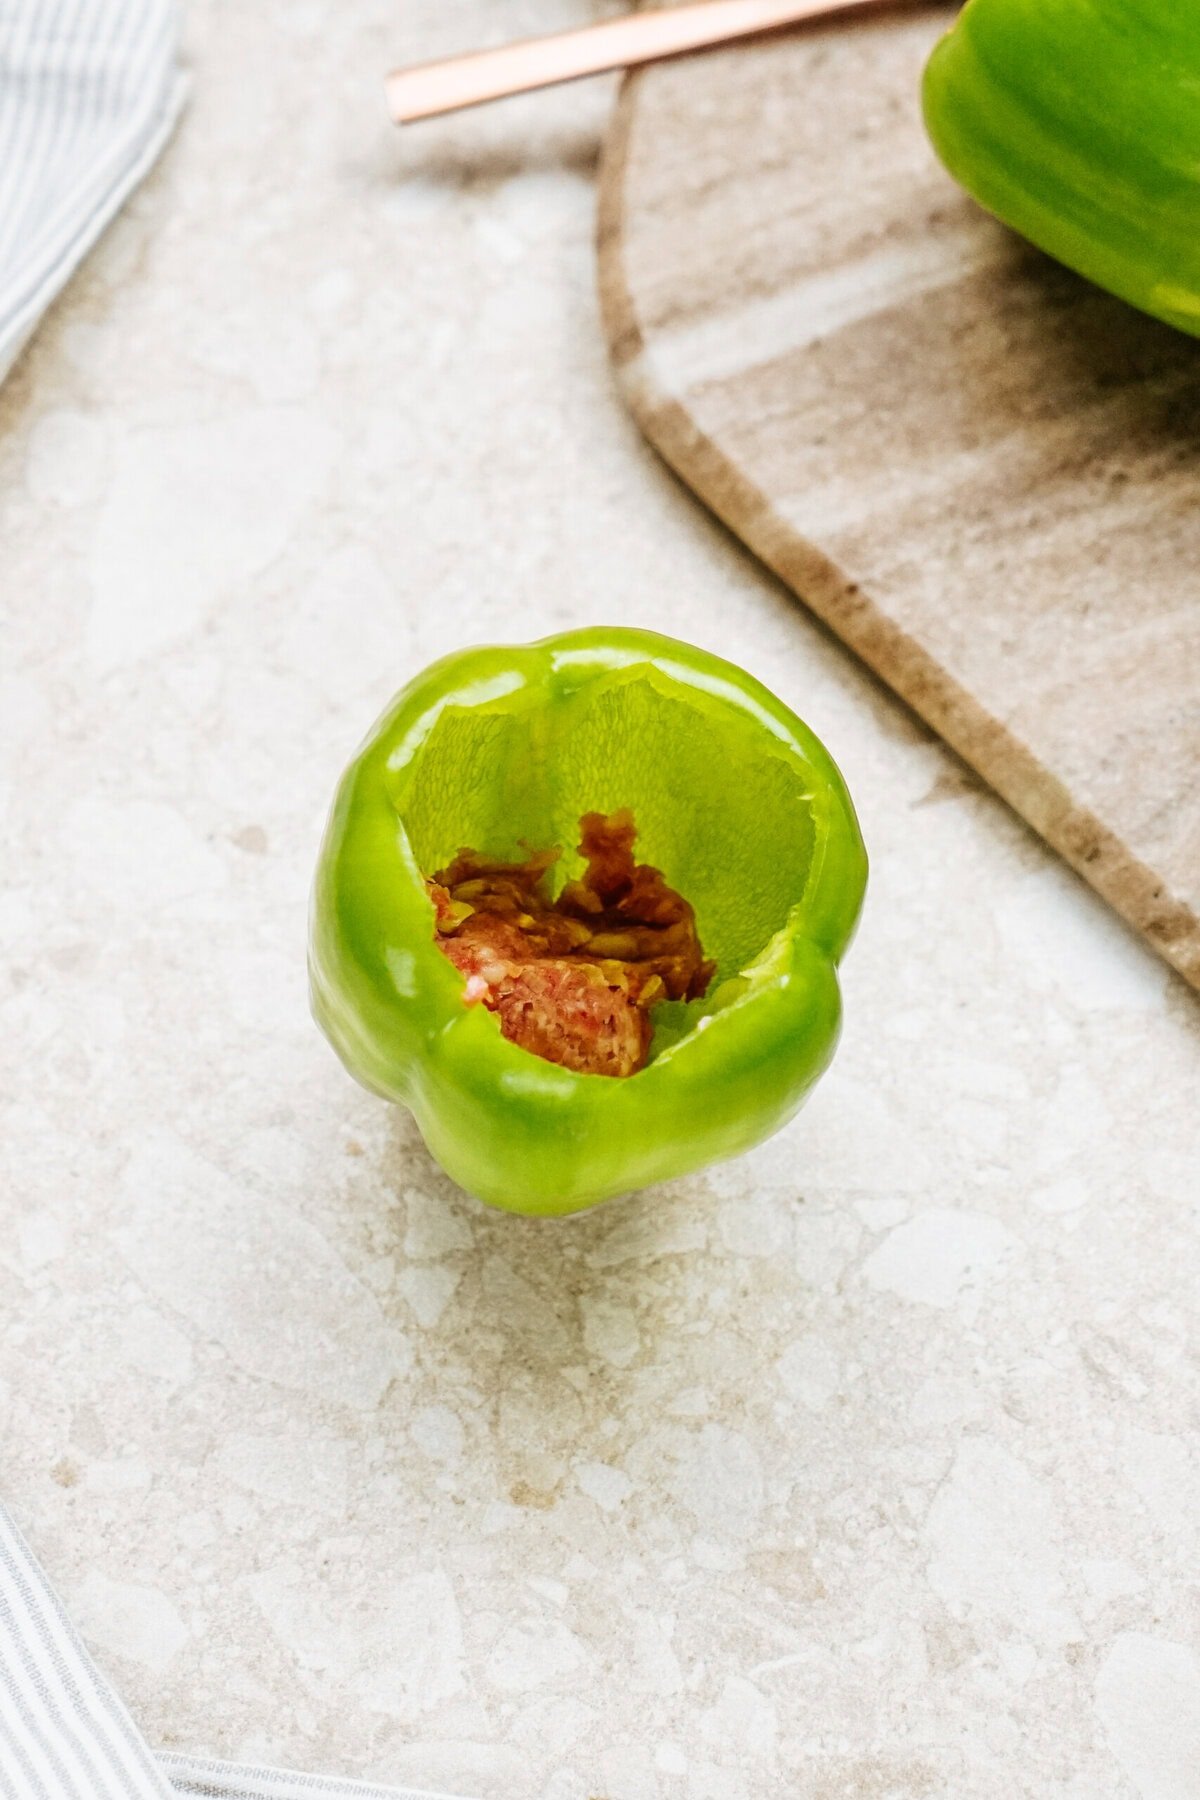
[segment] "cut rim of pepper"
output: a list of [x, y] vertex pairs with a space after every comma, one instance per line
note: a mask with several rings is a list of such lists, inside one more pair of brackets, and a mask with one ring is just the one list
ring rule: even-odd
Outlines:
[[[431, 711], [416, 741], [409, 742], [391, 794], [416, 870], [442, 866], [466, 842], [488, 855], [515, 860], [523, 845], [571, 842], [578, 817], [589, 805], [609, 812], [628, 803], [638, 816], [640, 851], [647, 863], [664, 870], [695, 907], [701, 936], [719, 974], [706, 999], [665, 1003], [657, 1012], [648, 1068], [737, 995], [724, 984], [740, 975], [752, 987], [778, 933], [789, 931], [796, 899], [815, 888], [825, 790], [765, 733], [748, 744], [721, 696], [683, 683], [670, 668], [644, 659], [607, 668], [563, 669], [572, 678], [552, 710], [542, 708], [532, 684], [497, 691], [490, 683], [469, 705], [456, 699]], [[565, 855], [560, 866], [568, 881], [583, 865]], [[747, 830], [747, 802], [755, 813], [755, 830]]]

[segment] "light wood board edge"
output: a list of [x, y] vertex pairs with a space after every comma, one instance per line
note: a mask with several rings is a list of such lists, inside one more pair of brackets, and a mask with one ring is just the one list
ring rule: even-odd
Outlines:
[[697, 426], [681, 402], [654, 386], [653, 366], [624, 267], [625, 184], [631, 133], [640, 84], [654, 73], [634, 71], [624, 77], [601, 157], [597, 236], [599, 290], [602, 318], [619, 389], [642, 433], [670, 467], [748, 547], [1043, 838], [1194, 988], [1200, 989], [1200, 920], [1191, 907], [1164, 891], [1163, 883], [999, 721], [990, 714], [909, 635], [893, 623], [864, 590], [781, 518], [768, 499]]

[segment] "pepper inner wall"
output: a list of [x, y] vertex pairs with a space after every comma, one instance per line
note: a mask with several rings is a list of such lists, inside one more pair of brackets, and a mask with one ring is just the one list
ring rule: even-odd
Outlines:
[[445, 708], [413, 761], [410, 778], [397, 804], [419, 866], [428, 874], [465, 846], [514, 861], [531, 849], [560, 844], [565, 852], [552, 877], [556, 888], [582, 868], [575, 846], [582, 812], [632, 806], [639, 830], [638, 859], [655, 864], [695, 907], [705, 951], [718, 962], [717, 981], [731, 977], [763, 951], [803, 892], [812, 857], [814, 830], [810, 799], [798, 770], [783, 758], [748, 744], [736, 716], [698, 705], [664, 677], [621, 672], [547, 704], [530, 704], [526, 695], [485, 706]]

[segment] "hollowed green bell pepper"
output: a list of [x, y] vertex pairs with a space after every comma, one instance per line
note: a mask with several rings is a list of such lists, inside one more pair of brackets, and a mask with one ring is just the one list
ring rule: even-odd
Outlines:
[[1193, 0], [970, 0], [927, 64], [923, 110], [933, 145], [950, 172], [982, 205], [1058, 260], [1138, 307], [1193, 335], [1200, 334], [1200, 9]]
[[[434, 1156], [459, 1184], [485, 1201], [523, 1213], [560, 1215], [748, 1149], [787, 1121], [832, 1057], [841, 1017], [835, 966], [854, 929], [865, 888], [866, 858], [850, 798], [832, 759], [809, 729], [753, 678], [718, 657], [648, 632], [598, 627], [524, 646], [465, 650], [436, 663], [402, 691], [373, 730], [341, 781], [320, 852], [311, 911], [310, 966], [313, 1013], [348, 1068], [367, 1088], [410, 1107]], [[518, 859], [528, 846], [573, 845], [582, 812], [633, 807], [640, 849], [694, 905], [705, 950], [719, 966], [706, 998], [657, 1008], [650, 1062], [629, 1078], [574, 1073], [508, 1042], [492, 1012], [464, 1004], [464, 979], [438, 949], [424, 879], [463, 846]], [[563, 878], [578, 871], [568, 856], [559, 867]]]

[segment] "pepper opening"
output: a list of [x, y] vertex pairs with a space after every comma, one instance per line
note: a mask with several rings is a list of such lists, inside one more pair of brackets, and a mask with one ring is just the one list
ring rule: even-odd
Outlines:
[[704, 959], [692, 907], [652, 865], [635, 863], [633, 852], [638, 830], [628, 808], [611, 814], [587, 813], [579, 821], [584, 872], [551, 898], [547, 876], [562, 855], [559, 849], [532, 852], [522, 863], [506, 862], [463, 848], [451, 863], [425, 882], [435, 909], [437, 946], [466, 978], [466, 1003], [481, 1002], [498, 1015], [503, 1034], [519, 1047], [578, 1072], [628, 1077], [646, 1064], [652, 1036], [650, 1010], [660, 1002], [694, 1000], [706, 994], [716, 965]]
[[[392, 794], [417, 879], [452, 865], [460, 845], [469, 844], [490, 861], [520, 866], [529, 846], [573, 845], [581, 816], [593, 808], [608, 816], [628, 807], [636, 819], [638, 852], [693, 908], [703, 954], [717, 969], [703, 997], [662, 1000], [653, 1005], [650, 1063], [684, 1040], [714, 1012], [747, 992], [808, 888], [816, 838], [814, 797], [794, 756], [775, 748], [759, 723], [743, 725], [724, 697], [708, 697], [645, 662], [593, 677], [566, 691], [528, 687], [441, 707], [397, 768]], [[583, 874], [583, 858], [566, 849], [544, 872], [544, 889], [553, 895]]]

